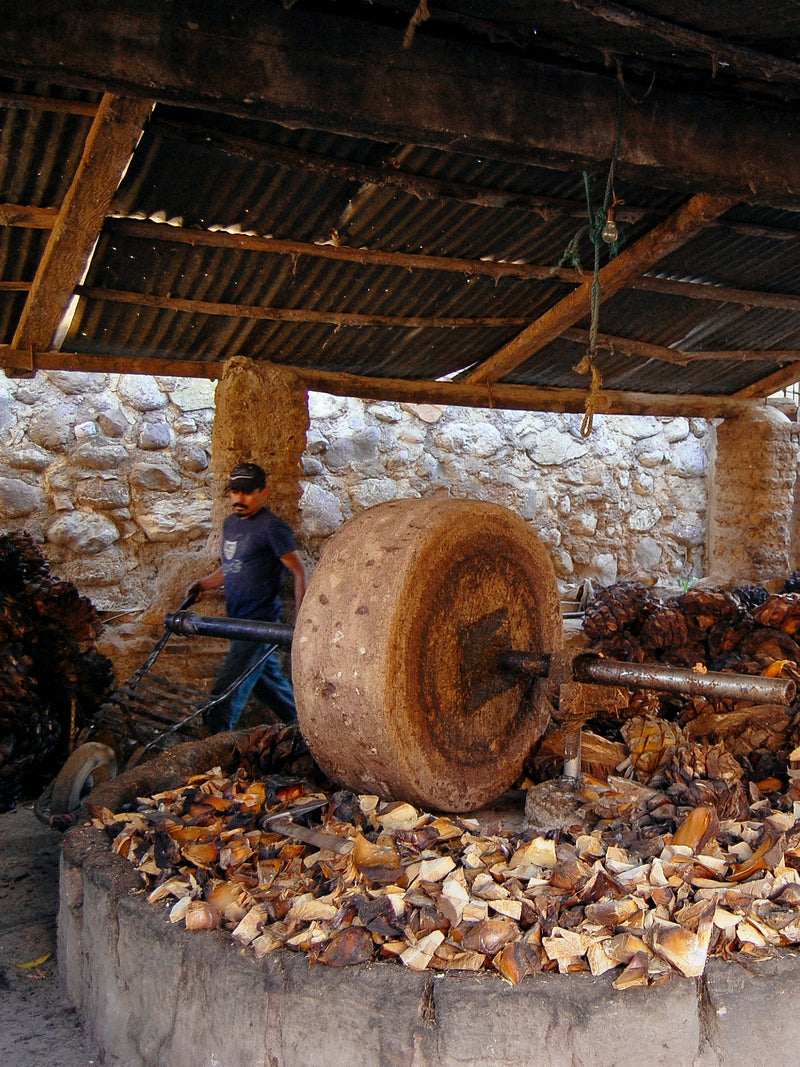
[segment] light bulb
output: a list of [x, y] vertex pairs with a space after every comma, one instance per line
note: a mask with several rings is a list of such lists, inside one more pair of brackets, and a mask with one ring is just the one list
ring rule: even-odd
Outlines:
[[609, 245], [615, 243], [618, 238], [618, 229], [615, 221], [613, 209], [609, 209], [606, 221], [603, 227], [601, 234], [602, 240]]

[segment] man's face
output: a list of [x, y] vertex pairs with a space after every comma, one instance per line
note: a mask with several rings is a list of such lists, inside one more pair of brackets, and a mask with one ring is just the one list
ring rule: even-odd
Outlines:
[[252, 517], [266, 505], [267, 489], [259, 489], [252, 492], [247, 493], [236, 490], [230, 490], [229, 494], [232, 510], [241, 517], [248, 518]]

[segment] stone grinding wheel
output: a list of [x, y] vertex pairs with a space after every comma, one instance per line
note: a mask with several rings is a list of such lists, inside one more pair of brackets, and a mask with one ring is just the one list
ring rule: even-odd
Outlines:
[[537, 682], [500, 669], [498, 659], [510, 649], [546, 654], [560, 648], [562, 631], [559, 596], [550, 560], [541, 542], [519, 516], [498, 505], [472, 500], [437, 498], [394, 501], [373, 507], [350, 520], [330, 539], [313, 574], [294, 628], [292, 670], [300, 728], [316, 761], [334, 781], [356, 790], [409, 801], [437, 811], [471, 811], [499, 797], [520, 773], [526, 755], [546, 726], [548, 716]]

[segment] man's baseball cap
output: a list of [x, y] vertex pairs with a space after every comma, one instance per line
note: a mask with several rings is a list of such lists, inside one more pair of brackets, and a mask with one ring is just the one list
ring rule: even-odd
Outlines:
[[266, 487], [266, 473], [261, 467], [253, 463], [242, 463], [233, 468], [229, 478], [228, 491], [251, 493]]

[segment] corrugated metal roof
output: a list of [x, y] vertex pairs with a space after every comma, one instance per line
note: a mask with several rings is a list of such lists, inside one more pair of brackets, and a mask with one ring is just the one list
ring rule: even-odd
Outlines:
[[[233, 354], [321, 371], [431, 382], [481, 365], [591, 277], [596, 252], [588, 234], [589, 212], [602, 207], [610, 161], [589, 172], [536, 159], [523, 161], [463, 149], [431, 146], [301, 127], [158, 102], [110, 205], [60, 347], [64, 352], [172, 365], [218, 365]], [[638, 393], [731, 395], [766, 378], [800, 353], [800, 213], [782, 204], [737, 205], [648, 266], [643, 277], [687, 284], [657, 291], [628, 285], [600, 304], [598, 364], [606, 387]], [[749, 3], [713, 4], [706, 14], [691, 2], [641, 2], [638, 12], [686, 27], [686, 46], [671, 45], [658, 26], [613, 23], [579, 3], [453, 0], [432, 10], [427, 31], [514, 49], [516, 54], [564, 58], [577, 69], [605, 53], [625, 52], [638, 79], [651, 69], [692, 88], [707, 79], [709, 54], [690, 33], [723, 35], [715, 94], [735, 91], [723, 46], [767, 49], [776, 61], [797, 59], [797, 6], [780, 3], [754, 19]], [[7, 78], [0, 81], [0, 202], [30, 210], [62, 207], [74, 182], [101, 94], [66, 84]], [[40, 212], [0, 227], [0, 338], [12, 346], [27, 298], [13, 283], [34, 283], [55, 221]], [[693, 190], [630, 167], [614, 181], [624, 251], [685, 204]], [[586, 346], [564, 331], [500, 377], [505, 383], [567, 389], [585, 388], [587, 378], [574, 372]], [[402, 26], [417, 4], [345, 5], [349, 16]], [[683, 366], [669, 360], [674, 351], [766, 353], [764, 358], [694, 360]], [[496, 277], [482, 271], [495, 264], [517, 265], [517, 274]], [[615, 350], [614, 337], [643, 346], [640, 354]], [[794, 92], [789, 77], [775, 94], [782, 108]], [[587, 331], [591, 322], [585, 315], [567, 328]], [[351, 258], [328, 258], [324, 251], [349, 249]], [[747, 293], [780, 297], [765, 307]], [[600, 265], [609, 264], [609, 247], [600, 245]], [[567, 271], [578, 260], [584, 273]]]

